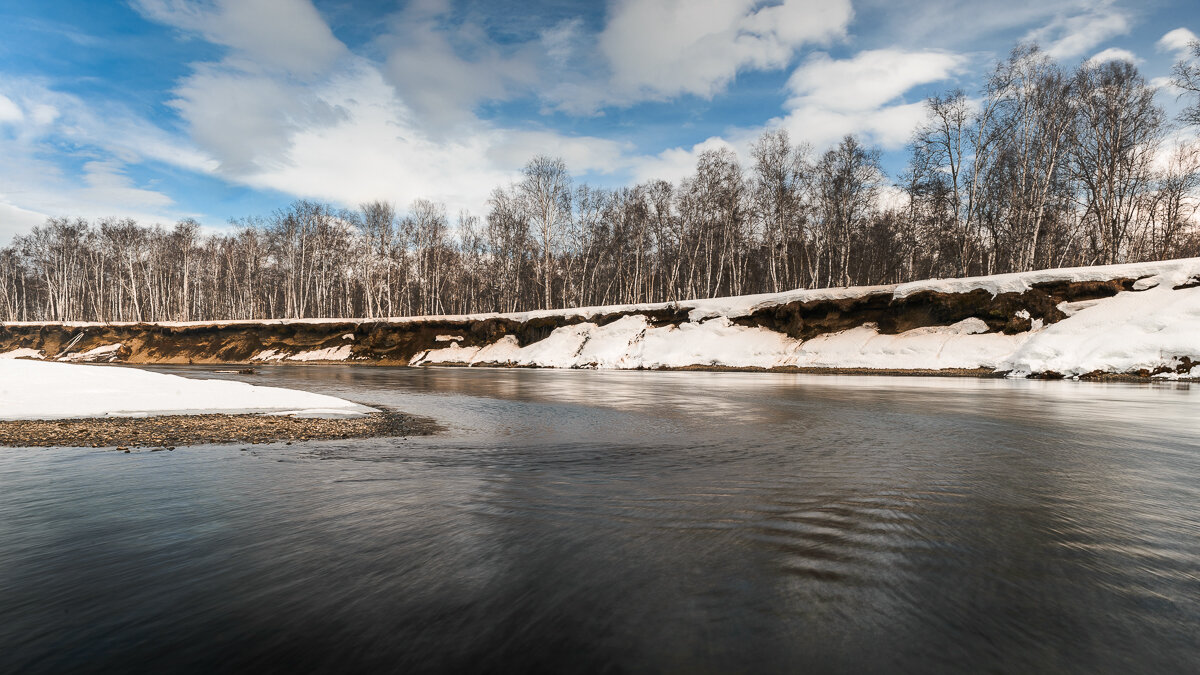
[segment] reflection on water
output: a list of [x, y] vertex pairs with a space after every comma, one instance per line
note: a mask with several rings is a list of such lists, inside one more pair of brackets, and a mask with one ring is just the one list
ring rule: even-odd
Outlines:
[[284, 367], [267, 369], [254, 382], [305, 388], [436, 417], [451, 429], [439, 438], [179, 449], [172, 453], [0, 449], [0, 671], [223, 669], [394, 671], [962, 671], [1187, 672], [1200, 662], [1200, 440], [1195, 432], [1200, 393], [1195, 387], [964, 379], [831, 377], [771, 374]]

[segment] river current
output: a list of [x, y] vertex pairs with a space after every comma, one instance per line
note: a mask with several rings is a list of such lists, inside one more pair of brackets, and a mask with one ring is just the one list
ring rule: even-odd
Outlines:
[[[311, 390], [436, 418], [447, 428], [435, 437], [178, 448], [170, 452], [0, 448], [0, 672], [324, 671], [351, 672], [1195, 672], [1200, 666], [1200, 394], [1198, 385], [689, 372], [632, 372], [354, 367], [275, 367], [248, 381]], [[191, 367], [158, 371], [236, 379]]]

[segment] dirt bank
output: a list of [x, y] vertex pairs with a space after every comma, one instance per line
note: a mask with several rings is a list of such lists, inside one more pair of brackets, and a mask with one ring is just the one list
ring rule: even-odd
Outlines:
[[242, 443], [247, 444], [281, 441], [300, 441], [374, 437], [400, 437], [432, 434], [440, 428], [433, 420], [401, 413], [385, 412], [352, 419], [322, 419], [261, 415], [224, 415], [220, 414], [134, 418], [97, 418], [89, 419], [0, 421], [0, 446], [31, 447], [111, 447], [123, 450], [138, 448], [163, 449], [189, 445]]

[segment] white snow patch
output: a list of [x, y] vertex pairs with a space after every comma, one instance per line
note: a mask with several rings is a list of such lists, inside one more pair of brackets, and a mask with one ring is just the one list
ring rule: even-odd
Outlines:
[[250, 361], [261, 361], [265, 362], [270, 361], [279, 361], [286, 358], [287, 354], [281, 353], [274, 349], [266, 349], [251, 357]]
[[63, 419], [114, 416], [121, 417], [217, 413], [273, 413], [299, 415], [321, 415], [356, 416], [375, 411], [370, 408], [331, 396], [224, 380], [199, 380], [123, 367], [80, 365], [22, 360], [0, 360], [0, 419]]
[[73, 352], [58, 357], [56, 361], [77, 362], [92, 362], [97, 361], [104, 357], [108, 357], [107, 360], [111, 360], [116, 358], [118, 351], [124, 346], [120, 343], [105, 345], [94, 348], [85, 352]]
[[341, 339], [346, 340], [354, 340], [355, 338], [353, 333], [342, 334]]
[[987, 332], [987, 326], [981, 319], [969, 318], [949, 326], [919, 328], [893, 335], [880, 334], [875, 326], [870, 324], [830, 335], [819, 336], [804, 343], [796, 357], [795, 365], [802, 367], [926, 370], [994, 368], [1018, 346], [1028, 338], [1028, 334], [1008, 335]]
[[348, 345], [342, 345], [337, 347], [330, 347], [302, 352], [286, 357], [290, 361], [298, 361], [302, 362], [313, 361], [338, 361], [348, 359], [351, 355], [352, 346]]
[[1023, 293], [1039, 283], [1102, 281], [1124, 278], [1137, 279], [1135, 289], [1144, 290], [1160, 285], [1178, 285], [1200, 269], [1200, 258], [1156, 262], [1055, 269], [977, 277], [937, 280], [926, 280], [907, 283], [894, 287], [894, 298], [904, 298], [919, 292], [928, 291], [947, 293], [966, 293], [978, 289], [986, 290], [994, 296], [1003, 293]]
[[464, 336], [450, 335], [438, 335], [435, 337], [435, 341], [440, 342], [459, 342], [464, 340]]
[[457, 344], [452, 343], [448, 347], [435, 350], [429, 350], [411, 360], [409, 365], [438, 364], [443, 364], [447, 363], [460, 364], [470, 363], [479, 351], [480, 347], [462, 347]]
[[724, 316], [697, 323], [693, 322], [672, 326], [649, 329], [638, 347], [631, 351], [630, 360], [644, 368], [676, 368], [690, 366], [712, 366], [762, 368], [789, 365], [790, 358], [801, 343], [781, 333], [762, 328], [737, 326]]
[[43, 351], [29, 348], [19, 348], [4, 353], [0, 353], [0, 360], [23, 359], [44, 359]]
[[571, 368], [651, 369], [696, 366], [750, 368], [786, 367], [900, 369], [994, 368], [1029, 335], [1010, 336], [988, 332], [983, 320], [971, 318], [949, 326], [921, 328], [896, 335], [881, 335], [873, 324], [802, 342], [766, 328], [738, 326], [725, 317], [662, 327], [651, 327], [643, 315], [625, 317], [604, 326], [586, 323], [558, 328], [541, 341], [520, 348], [512, 335], [482, 348], [452, 346], [430, 351], [412, 362], [412, 366], [443, 363]]
[[1173, 370], [1179, 366], [1183, 357], [1200, 360], [1200, 287], [1172, 290], [1172, 283], [1162, 283], [1148, 290], [1124, 292], [1077, 310], [1071, 316], [1036, 333], [1000, 365], [1000, 370], [1011, 370], [1014, 375], [1054, 372], [1070, 377], [1094, 372], [1124, 373], [1165, 368]]

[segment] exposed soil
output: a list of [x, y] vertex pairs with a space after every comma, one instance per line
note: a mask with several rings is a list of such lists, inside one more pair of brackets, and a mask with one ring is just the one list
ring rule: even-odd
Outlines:
[[238, 443], [253, 444], [280, 441], [300, 441], [376, 437], [400, 437], [433, 434], [441, 427], [431, 419], [395, 412], [384, 412], [351, 419], [327, 419], [245, 414], [237, 415], [218, 414], [135, 418], [95, 418], [89, 419], [0, 421], [0, 446], [33, 447], [114, 447], [121, 451], [134, 448], [172, 449], [176, 446]]
[[[1033, 320], [1040, 319], [1047, 326], [1067, 317], [1058, 307], [1059, 303], [1106, 298], [1131, 289], [1137, 279], [1116, 279], [1099, 282], [1056, 282], [1037, 284], [1024, 293], [1003, 293], [995, 296], [983, 289], [962, 293], [921, 292], [902, 298], [894, 298], [890, 290], [848, 298], [795, 302], [764, 308], [733, 321], [737, 324], [752, 327], [758, 326], [784, 333], [795, 339], [807, 340], [818, 335], [834, 333], [873, 323], [882, 334], [896, 334], [917, 328], [950, 325], [969, 318], [978, 318], [986, 323], [990, 331], [1014, 334], [1031, 330]], [[1028, 317], [1017, 317], [1022, 310]]]

